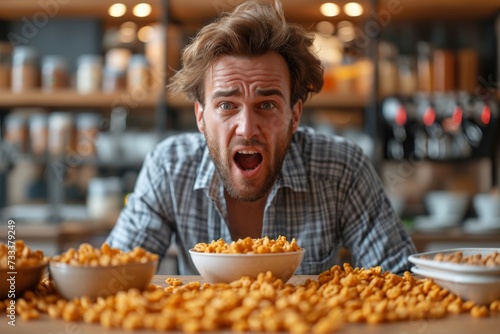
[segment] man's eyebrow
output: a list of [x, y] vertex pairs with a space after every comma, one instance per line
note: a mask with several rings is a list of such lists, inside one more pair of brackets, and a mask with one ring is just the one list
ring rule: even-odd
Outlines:
[[277, 89], [258, 89], [257, 91], [256, 89], [256, 94], [260, 96], [269, 96], [276, 95], [281, 97], [284, 99], [285, 97], [281, 90]]
[[238, 88], [230, 90], [219, 90], [215, 91], [211, 98], [211, 102], [212, 101], [220, 97], [228, 97], [238, 95], [240, 94], [240, 92]]

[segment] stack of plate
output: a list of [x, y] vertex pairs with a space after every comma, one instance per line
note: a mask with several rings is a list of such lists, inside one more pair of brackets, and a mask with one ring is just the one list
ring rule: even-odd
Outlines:
[[409, 261], [416, 265], [410, 270], [415, 274], [432, 279], [435, 283], [466, 300], [470, 300], [478, 304], [488, 304], [495, 300], [500, 299], [500, 264], [493, 266], [464, 264], [440, 261], [434, 260], [434, 256], [439, 253], [445, 255], [461, 251], [464, 257], [479, 254], [484, 257], [494, 252], [500, 252], [500, 248], [456, 248], [450, 249], [416, 254], [409, 256]]
[[500, 232], [500, 218], [496, 219], [487, 219], [471, 218], [464, 221], [463, 229], [466, 233], [479, 234], [483, 234], [496, 233]]

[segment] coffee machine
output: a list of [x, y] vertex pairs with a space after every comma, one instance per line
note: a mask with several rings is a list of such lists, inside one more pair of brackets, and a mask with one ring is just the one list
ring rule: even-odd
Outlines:
[[449, 161], [488, 157], [494, 153], [498, 123], [498, 103], [492, 99], [486, 99], [463, 92], [454, 92], [452, 93], [419, 93], [409, 97], [386, 97], [381, 104], [384, 128], [385, 158], [391, 160], [416, 159], [425, 159], [435, 161]]

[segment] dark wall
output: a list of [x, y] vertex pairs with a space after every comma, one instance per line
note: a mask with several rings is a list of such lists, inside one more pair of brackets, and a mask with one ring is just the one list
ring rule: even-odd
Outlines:
[[66, 57], [69, 65], [69, 70], [74, 73], [76, 66], [76, 60], [79, 55], [89, 53], [101, 53], [102, 30], [100, 21], [95, 19], [81, 19], [75, 18], [51, 19], [44, 22], [37, 22], [24, 17], [20, 20], [0, 23], [0, 33], [1, 39], [10, 41], [12, 45], [30, 45], [36, 47], [38, 50], [40, 58], [46, 55], [60, 55]]

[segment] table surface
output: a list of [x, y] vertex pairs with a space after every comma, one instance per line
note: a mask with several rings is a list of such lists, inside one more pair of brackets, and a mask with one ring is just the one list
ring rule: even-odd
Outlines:
[[[487, 318], [474, 318], [468, 314], [452, 315], [442, 319], [430, 320], [406, 321], [373, 325], [365, 324], [345, 324], [337, 333], [359, 333], [374, 334], [383, 333], [406, 334], [451, 333], [455, 334], [466, 333], [498, 333], [500, 326], [500, 313], [497, 313]], [[157, 331], [142, 330], [133, 332], [119, 329], [108, 329], [96, 324], [88, 324], [84, 322], [76, 322], [74, 323], [51, 319], [45, 314], [39, 320], [24, 321], [17, 318], [15, 327], [8, 325], [8, 319], [4, 314], [0, 320], [0, 333], [5, 334], [92, 334], [108, 333], [111, 334], [128, 334], [132, 333], [143, 334], [157, 334]], [[153, 278], [153, 283], [162, 286], [166, 286], [165, 279], [171, 277], [181, 279], [183, 283], [195, 281], [204, 282], [200, 276], [171, 276], [158, 275]], [[292, 277], [290, 282], [296, 284], [301, 284], [307, 279], [314, 279], [318, 276], [306, 276], [299, 275]]]

